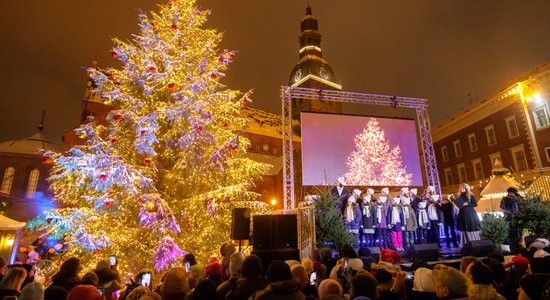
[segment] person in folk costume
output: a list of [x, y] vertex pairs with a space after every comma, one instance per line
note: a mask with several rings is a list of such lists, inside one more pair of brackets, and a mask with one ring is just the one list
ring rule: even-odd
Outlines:
[[[414, 211], [415, 215], [418, 216], [418, 204], [422, 201], [420, 197], [418, 196], [418, 192], [417, 188], [413, 188], [409, 190], [409, 196], [411, 200], [411, 206]], [[414, 239], [415, 243], [421, 243], [418, 232], [418, 228], [413, 232], [414, 234]]]
[[376, 200], [374, 197], [374, 189], [368, 188], [365, 197], [363, 198], [361, 210], [362, 212], [362, 223], [361, 227], [363, 235], [363, 239], [361, 242], [364, 240], [367, 247], [373, 247], [375, 244], [374, 234], [375, 232], [375, 215], [374, 204], [373, 204]]
[[344, 177], [338, 177], [336, 181], [335, 185], [336, 186], [331, 189], [331, 192], [337, 199], [338, 206], [342, 214], [343, 217], [344, 215], [344, 210], [347, 204], [347, 201], [350, 195], [349, 196], [349, 191], [345, 188], [346, 184]]
[[436, 194], [432, 194], [428, 200], [428, 217], [430, 221], [430, 228], [428, 232], [428, 241], [431, 243], [437, 243], [439, 247], [441, 247], [440, 242], [440, 228], [439, 224], [441, 224], [442, 218], [440, 218], [440, 212], [438, 204], [440, 199], [440, 195]]
[[412, 247], [414, 243], [414, 233], [418, 226], [418, 224], [415, 212], [411, 205], [411, 198], [407, 195], [409, 195], [409, 188], [405, 187], [401, 189], [402, 193], [401, 200], [401, 204], [403, 212], [404, 222], [405, 231], [403, 232], [404, 246], [408, 248]]
[[374, 206], [375, 212], [375, 231], [379, 246], [385, 249], [389, 248], [390, 239], [388, 234], [388, 230], [387, 215], [389, 208], [389, 204], [391, 199], [389, 196], [389, 188], [386, 187], [381, 190], [381, 194], [378, 198]]
[[402, 239], [404, 228], [403, 223], [404, 216], [403, 218], [403, 213], [401, 203], [401, 196], [390, 199], [390, 209], [388, 213], [388, 221], [390, 233], [391, 238], [393, 247], [396, 251], [403, 251], [403, 239]]
[[362, 213], [358, 204], [357, 205], [357, 201], [360, 197], [362, 193], [360, 189], [355, 189], [350, 197], [348, 198], [347, 203], [345, 210], [345, 225], [348, 231], [352, 233], [355, 241], [355, 245], [353, 246], [358, 246], [359, 238], [359, 231], [362, 219]]
[[466, 183], [462, 183], [459, 187], [459, 196], [454, 201], [459, 210], [457, 218], [457, 229], [461, 232], [460, 243], [462, 246], [467, 243], [474, 240], [480, 240], [480, 221], [475, 209], [477, 203], [469, 185]]
[[430, 227], [430, 223], [428, 218], [427, 209], [427, 201], [422, 201], [418, 203], [418, 216], [417, 214], [418, 220], [418, 229], [417, 231], [419, 243], [421, 243], [425, 244], [427, 241], [427, 234]]
[[438, 204], [440, 210], [443, 214], [443, 220], [444, 230], [446, 238], [446, 246], [450, 248], [450, 244], [452, 241], [453, 247], [458, 247], [456, 236], [455, 225], [454, 213], [455, 207], [454, 203], [452, 203], [453, 199], [451, 193], [443, 196], [442, 202]]

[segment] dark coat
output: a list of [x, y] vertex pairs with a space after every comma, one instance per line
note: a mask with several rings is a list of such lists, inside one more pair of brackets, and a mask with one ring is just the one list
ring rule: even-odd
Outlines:
[[267, 282], [265, 278], [261, 277], [261, 278], [252, 279], [246, 278], [242, 278], [237, 281], [233, 288], [226, 296], [226, 300], [246, 300], [250, 297], [254, 295], [255, 292], [262, 290], [267, 286]]
[[252, 299], [257, 300], [305, 300], [305, 295], [301, 292], [298, 281], [294, 279], [289, 279], [291, 280], [279, 281], [270, 283], [267, 288], [257, 293]]
[[231, 277], [229, 279], [218, 286], [216, 291], [218, 300], [225, 300], [226, 298], [227, 293], [233, 289], [236, 284], [239, 278]]
[[[480, 223], [479, 218], [475, 210], [477, 203], [473, 195], [470, 196], [470, 199], [467, 199], [465, 193], [462, 193], [459, 197], [455, 199], [455, 203], [459, 209], [457, 220], [457, 230], [462, 231], [471, 232], [480, 230]], [[469, 203], [466, 206], [465, 203]]]
[[450, 226], [455, 224], [454, 223], [453, 207], [453, 203], [449, 202], [441, 204], [438, 204], [438, 205], [443, 215], [443, 223]]
[[343, 215], [344, 215], [344, 211], [347, 204], [347, 201], [350, 195], [349, 191], [344, 187], [341, 195], [339, 195], [337, 187], [335, 187], [331, 189], [331, 192], [337, 199], [338, 206], [342, 214]]

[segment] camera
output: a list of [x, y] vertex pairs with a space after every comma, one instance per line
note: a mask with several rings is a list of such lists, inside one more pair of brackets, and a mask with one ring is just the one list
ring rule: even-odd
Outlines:
[[190, 271], [190, 267], [191, 267], [189, 262], [186, 262], [185, 266], [187, 274], [188, 273], [190, 273], [191, 269]]
[[145, 286], [150, 287], [151, 281], [151, 274], [150, 272], [146, 272], [142, 274], [141, 283], [142, 286]]
[[116, 255], [111, 255], [110, 258], [110, 266], [116, 266], [117, 264], [117, 259]]
[[103, 288], [97, 288], [99, 295], [99, 296], [103, 296]]
[[407, 272], [406, 277], [405, 275], [405, 280], [408, 281], [412, 281], [414, 278], [414, 273], [412, 272]]
[[310, 285], [315, 285], [316, 283], [317, 276], [316, 272], [312, 272], [310, 276]]

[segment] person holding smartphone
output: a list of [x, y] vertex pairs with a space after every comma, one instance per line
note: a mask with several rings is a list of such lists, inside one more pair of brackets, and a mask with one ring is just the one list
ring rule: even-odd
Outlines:
[[123, 288], [124, 287], [121, 282], [120, 277], [116, 268], [118, 261], [117, 257], [114, 255], [110, 256], [108, 261], [103, 259], [96, 264], [96, 268], [92, 271], [97, 274], [98, 280], [98, 287], [102, 289], [104, 295], [107, 300], [111, 300], [113, 292]]

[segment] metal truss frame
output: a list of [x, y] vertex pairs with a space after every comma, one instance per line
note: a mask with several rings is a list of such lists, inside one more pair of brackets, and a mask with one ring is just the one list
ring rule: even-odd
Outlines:
[[284, 161], [283, 169], [284, 207], [285, 210], [296, 208], [295, 201], [294, 170], [294, 157], [292, 123], [292, 101], [295, 99], [302, 99], [319, 100], [349, 103], [384, 105], [395, 107], [411, 108], [416, 110], [419, 131], [423, 155], [427, 184], [435, 187], [437, 192], [441, 191], [439, 177], [431, 134], [431, 129], [428, 112], [427, 99], [359, 93], [334, 90], [326, 90], [296, 87], [286, 86], [281, 86], [282, 112], [283, 159]]

